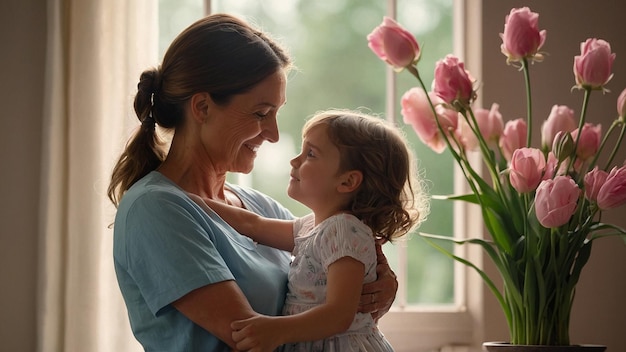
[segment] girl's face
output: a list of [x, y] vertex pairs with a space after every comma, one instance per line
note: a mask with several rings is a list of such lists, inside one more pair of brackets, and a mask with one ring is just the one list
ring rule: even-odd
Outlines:
[[314, 211], [326, 208], [335, 203], [338, 195], [337, 188], [341, 184], [340, 173], [340, 151], [330, 140], [327, 133], [328, 125], [320, 124], [309, 129], [303, 139], [302, 150], [300, 154], [291, 160], [292, 171], [288, 189], [288, 195]]
[[278, 109], [286, 103], [286, 77], [284, 72], [280, 70], [259, 83], [251, 90], [243, 94], [237, 95], [225, 106], [210, 104], [208, 122], [202, 126], [202, 136], [207, 154], [216, 170], [223, 172], [238, 172], [247, 173], [252, 170], [257, 151], [264, 141], [275, 143], [279, 138], [277, 122]]

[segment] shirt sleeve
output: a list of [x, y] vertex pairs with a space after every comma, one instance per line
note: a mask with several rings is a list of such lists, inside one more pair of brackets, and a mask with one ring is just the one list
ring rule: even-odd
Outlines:
[[336, 217], [330, 222], [326, 228], [320, 230], [320, 253], [324, 270], [327, 271], [329, 266], [340, 258], [347, 257], [351, 257], [363, 263], [367, 269], [371, 264], [372, 258], [375, 258], [375, 243], [370, 229], [356, 218], [349, 215], [341, 215]]
[[152, 313], [157, 316], [160, 310], [194, 289], [213, 283], [235, 279], [217, 250], [213, 235], [200, 225], [201, 219], [185, 204], [186, 200], [165, 192], [149, 192], [136, 199], [126, 218], [126, 232], [135, 234], [127, 238], [126, 249], [128, 272], [134, 279]]

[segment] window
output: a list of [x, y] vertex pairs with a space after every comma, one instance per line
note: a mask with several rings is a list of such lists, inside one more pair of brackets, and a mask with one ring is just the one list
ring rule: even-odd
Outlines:
[[[363, 109], [396, 121], [405, 131], [419, 160], [419, 167], [429, 184], [430, 194], [449, 194], [454, 192], [453, 161], [449, 153], [436, 154], [422, 144], [411, 129], [402, 123], [400, 112], [400, 95], [418, 83], [409, 73], [394, 74], [368, 49], [366, 35], [382, 21], [383, 14], [394, 17], [415, 35], [424, 50], [419, 66], [421, 75], [427, 84], [432, 81], [435, 61], [453, 51], [453, 29], [455, 0], [324, 0], [316, 1], [294, 0], [290, 1], [274, 0], [263, 1], [249, 0], [160, 0], [160, 47], [162, 53], [176, 34], [205, 12], [223, 12], [238, 15], [269, 33], [284, 44], [291, 54], [298, 69], [290, 76], [287, 91], [287, 103], [279, 112], [280, 141], [275, 144], [266, 143], [260, 150], [254, 170], [250, 175], [237, 176], [237, 183], [246, 183], [272, 196], [298, 215], [305, 215], [309, 210], [287, 196], [286, 191], [290, 169], [289, 160], [299, 152], [301, 128], [307, 118], [317, 111], [329, 108]], [[406, 240], [383, 247], [399, 279], [400, 287], [394, 308], [381, 322], [381, 327], [398, 351], [434, 348], [455, 342], [471, 341], [470, 320], [464, 308], [462, 271], [452, 262], [414, 234]], [[452, 235], [454, 212], [451, 202], [432, 200], [429, 218], [418, 231]]]

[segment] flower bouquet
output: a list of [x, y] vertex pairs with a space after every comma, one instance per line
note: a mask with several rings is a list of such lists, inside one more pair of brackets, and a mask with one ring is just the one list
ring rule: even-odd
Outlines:
[[[582, 111], [577, 121], [571, 108], [556, 104], [541, 127], [541, 147], [531, 147], [532, 126], [529, 64], [543, 60], [540, 50], [546, 40], [546, 30], [538, 30], [538, 15], [526, 7], [512, 9], [505, 21], [501, 50], [509, 64], [523, 72], [526, 85], [527, 117], [504, 123], [497, 104], [493, 104], [489, 110], [472, 106], [477, 95], [474, 80], [457, 57], [449, 55], [436, 63], [432, 91], [427, 89], [419, 74], [420, 47], [415, 37], [389, 17], [367, 37], [369, 46], [376, 55], [398, 71], [406, 70], [416, 77], [420, 86], [409, 90], [401, 98], [403, 121], [411, 125], [422, 142], [438, 153], [448, 148], [471, 189], [471, 194], [450, 196], [443, 198], [480, 205], [485, 227], [491, 238], [456, 239], [446, 236], [420, 234], [431, 244], [449, 256], [475, 269], [495, 296], [504, 312], [510, 331], [510, 343], [516, 345], [569, 345], [569, 322], [575, 290], [581, 271], [589, 259], [593, 241], [601, 237], [626, 235], [626, 231], [616, 225], [601, 222], [601, 212], [626, 204], [626, 165], [614, 166], [613, 162], [624, 135], [626, 126], [626, 88], [617, 99], [618, 116], [603, 137], [601, 126], [586, 121], [586, 110], [593, 91], [607, 92], [605, 86], [612, 77], [612, 67], [615, 56], [606, 40], [588, 39], [581, 44], [581, 54], [574, 58], [575, 87], [584, 92]], [[450, 252], [437, 244], [440, 239], [458, 244], [478, 244], [495, 264], [503, 281], [503, 288], [498, 288], [490, 277], [475, 264]], [[477, 166], [470, 163], [470, 154], [480, 152], [484, 165]], [[619, 133], [615, 145], [608, 145], [609, 135]]]

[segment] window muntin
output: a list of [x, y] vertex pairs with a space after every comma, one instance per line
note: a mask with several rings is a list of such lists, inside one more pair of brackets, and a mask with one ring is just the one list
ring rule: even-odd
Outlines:
[[[391, 16], [413, 33], [424, 50], [418, 68], [427, 86], [432, 80], [435, 61], [453, 51], [453, 21], [453, 6], [458, 7], [458, 0], [388, 0], [386, 4], [378, 0], [260, 1], [252, 0], [160, 0], [161, 55], [176, 34], [205, 13], [225, 12], [237, 15], [267, 31], [284, 44], [294, 58], [297, 69], [289, 78], [286, 104], [279, 113], [280, 142], [274, 144], [266, 143], [259, 152], [253, 172], [249, 175], [231, 175], [229, 180], [252, 186], [272, 196], [298, 215], [305, 215], [309, 210], [286, 195], [290, 167], [289, 160], [299, 151], [301, 128], [307, 118], [319, 110], [330, 108], [360, 108], [396, 121], [405, 132], [419, 160], [419, 167], [429, 184], [430, 194], [451, 194], [454, 190], [454, 163], [449, 153], [436, 154], [422, 144], [410, 127], [405, 125], [400, 114], [400, 96], [411, 87], [417, 86], [417, 81], [408, 73], [393, 74], [367, 47], [366, 35], [382, 21], [382, 15]], [[470, 341], [472, 332], [470, 315], [465, 308], [465, 282], [463, 272], [453, 261], [439, 253], [413, 233], [404, 241], [383, 247], [399, 279], [400, 287], [394, 307], [379, 323], [398, 351], [426, 350], [454, 342]], [[453, 234], [456, 219], [464, 215], [451, 202], [432, 200], [430, 216], [418, 231], [442, 234]]]
[[[387, 12], [384, 2], [375, 0], [315, 1], [271, 1], [239, 0], [217, 1], [213, 0], [211, 12], [226, 12], [240, 16], [269, 32], [283, 43], [291, 53], [298, 69], [290, 77], [287, 92], [287, 103], [278, 114], [282, 140], [275, 144], [265, 144], [259, 153], [253, 172], [246, 179], [249, 184], [275, 198], [298, 215], [303, 215], [309, 211], [286, 195], [290, 166], [288, 161], [297, 154], [300, 144], [300, 132], [305, 119], [317, 111], [333, 107], [355, 109], [359, 108], [389, 118], [394, 118], [405, 132], [411, 143], [419, 160], [420, 169], [427, 181], [432, 194], [451, 194], [453, 189], [453, 162], [448, 153], [436, 154], [420, 142], [413, 131], [401, 121], [399, 96], [418, 82], [406, 72], [395, 75], [397, 96], [387, 103], [386, 78], [386, 66], [368, 49], [366, 37]], [[396, 300], [396, 306], [401, 307], [424, 304], [454, 304], [454, 263], [413, 234], [396, 244], [383, 246], [394, 269], [401, 279], [401, 289]], [[397, 20], [414, 34], [425, 49], [419, 67], [423, 67], [422, 75], [425, 82], [431, 82], [435, 61], [452, 51], [452, 0], [432, 1], [399, 1], [397, 5]], [[432, 233], [449, 234], [453, 232], [451, 202], [433, 201], [430, 217], [418, 230]], [[385, 113], [389, 102], [394, 108], [393, 117]]]

